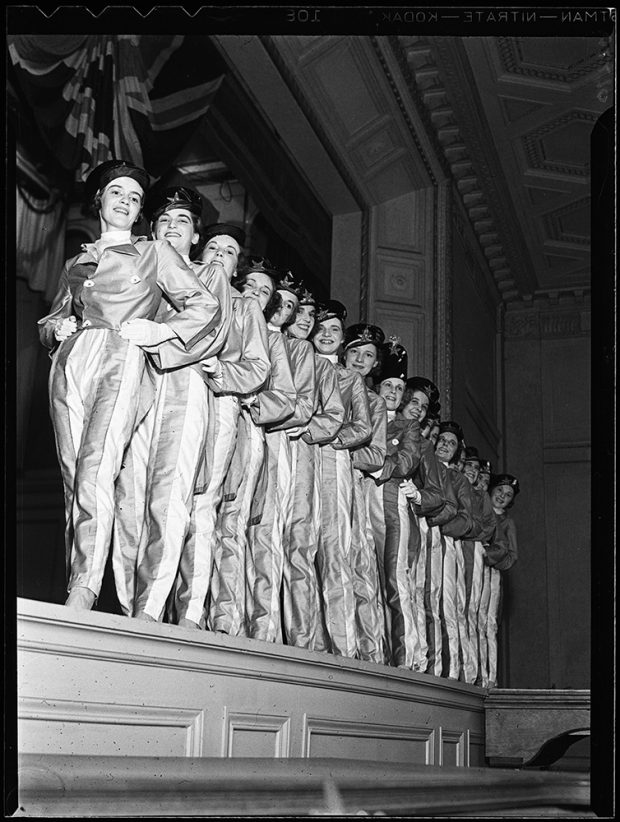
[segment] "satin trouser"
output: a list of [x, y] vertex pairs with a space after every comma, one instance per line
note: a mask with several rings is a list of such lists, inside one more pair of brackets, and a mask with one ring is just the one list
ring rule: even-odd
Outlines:
[[351, 527], [353, 484], [353, 468], [350, 452], [346, 449], [335, 449], [330, 444], [322, 445], [319, 451], [321, 462], [321, 527], [316, 561], [323, 607], [324, 621], [332, 653], [355, 658], [358, 654], [358, 645], [355, 620], [355, 600], [351, 562]]
[[285, 525], [283, 544], [284, 554], [283, 577], [283, 625], [284, 637], [287, 644], [310, 649], [315, 648], [321, 605], [315, 561], [318, 549], [321, 511], [319, 446], [310, 444], [298, 437], [290, 441], [293, 471], [292, 478], [292, 503], [289, 517]]
[[425, 517], [418, 517], [411, 511], [411, 538], [415, 537], [414, 530], [417, 526], [419, 543], [417, 554], [417, 558], [412, 557], [415, 563], [412, 570], [413, 609], [418, 635], [418, 644], [414, 659], [413, 670], [420, 672], [426, 672], [428, 665], [429, 642], [427, 636], [427, 626], [425, 602], [425, 590], [427, 566], [427, 557], [430, 553], [432, 545], [432, 530], [428, 525]]
[[424, 600], [425, 604], [428, 648], [428, 663], [427, 672], [437, 676], [442, 676], [442, 651], [443, 647], [442, 616], [443, 562], [444, 544], [439, 526], [432, 526], [430, 530], [430, 539], [426, 540], [427, 549], [426, 556]]
[[400, 488], [398, 481], [390, 480], [383, 485], [386, 532], [384, 563], [386, 586], [386, 599], [390, 614], [391, 661], [394, 666], [412, 669], [415, 657], [419, 647], [417, 629], [413, 608], [414, 594], [411, 571], [413, 560], [410, 554], [410, 524], [408, 500]]
[[462, 675], [467, 684], [474, 684], [478, 675], [479, 657], [479, 640], [478, 613], [482, 591], [483, 569], [483, 550], [482, 543], [477, 540], [463, 540], [462, 545], [465, 569], [466, 599], [466, 613], [468, 644], [468, 658], [464, 658]]
[[372, 477], [366, 476], [364, 481], [368, 506], [369, 523], [372, 531], [372, 538], [375, 548], [377, 559], [379, 587], [379, 610], [381, 623], [380, 629], [382, 652], [382, 660], [384, 664], [389, 665], [391, 661], [390, 618], [390, 610], [387, 603], [387, 588], [385, 568], [386, 523], [384, 501], [383, 485], [378, 485]]
[[383, 654], [382, 631], [383, 625], [377, 557], [370, 519], [368, 492], [368, 486], [361, 471], [353, 468], [353, 497], [351, 563], [355, 600], [355, 613], [360, 659], [383, 664]]
[[[123, 609], [133, 606], [133, 615], [145, 613], [158, 621], [162, 619], [167, 600], [174, 585], [181, 554], [188, 529], [200, 456], [206, 439], [210, 399], [210, 392], [197, 372], [192, 367], [156, 374], [157, 393], [153, 407], [132, 438], [116, 488], [117, 517], [113, 555], [114, 560], [121, 554], [122, 562], [114, 562], [117, 592], [123, 579], [126, 585], [121, 602]], [[133, 596], [130, 579], [132, 567], [136, 570]], [[138, 554], [133, 557], [133, 546], [138, 543]]]
[[442, 535], [443, 557], [441, 607], [442, 637], [442, 675], [454, 679], [458, 679], [460, 669], [459, 648], [459, 634], [457, 602], [457, 564], [455, 540], [449, 536]]
[[139, 421], [142, 397], [141, 390], [145, 367], [145, 355], [139, 347], [121, 338], [115, 330], [97, 328], [80, 331], [62, 343], [54, 356], [49, 377], [50, 412], [55, 434], [57, 452], [63, 481], [66, 524], [65, 535], [68, 578], [68, 590], [78, 586], [87, 587], [98, 597], [111, 542], [114, 514], [114, 484], [121, 468], [123, 454]]
[[496, 687], [497, 683], [498, 647], [498, 627], [501, 604], [501, 572], [495, 568], [490, 568], [490, 592], [486, 634], [488, 650], [488, 687]]
[[478, 615], [479, 666], [478, 674], [476, 683], [484, 687], [488, 686], [489, 679], [488, 675], [489, 671], [488, 646], [487, 635], [487, 625], [491, 591], [491, 567], [484, 563], [482, 575], [482, 587]]
[[263, 428], [254, 424], [248, 411], [243, 408], [238, 421], [238, 432], [234, 451], [225, 484], [225, 492], [218, 516], [217, 529], [220, 536], [220, 551], [214, 566], [211, 578], [210, 607], [208, 625], [209, 629], [233, 635], [246, 635], [246, 612], [245, 606], [247, 577], [252, 578], [254, 570], [246, 568], [247, 551], [247, 538], [252, 500], [265, 457], [265, 436]]
[[266, 456], [263, 466], [266, 481], [264, 505], [260, 523], [250, 526], [248, 533], [248, 560], [253, 573], [246, 587], [246, 630], [249, 637], [271, 642], [280, 641], [282, 636], [280, 599], [282, 583], [284, 556], [283, 539], [285, 526], [290, 513], [292, 493], [292, 462], [290, 441], [285, 431], [269, 431], [265, 433]]
[[235, 395], [214, 395], [209, 391], [209, 417], [204, 457], [207, 483], [203, 491], [194, 494], [188, 530], [180, 558], [174, 592], [174, 609], [177, 622], [184, 618], [205, 627], [207, 599], [209, 593], [214, 557], [219, 557], [220, 547], [220, 535], [216, 527], [219, 508], [222, 500], [224, 482], [233, 454], [237, 433], [240, 404]]

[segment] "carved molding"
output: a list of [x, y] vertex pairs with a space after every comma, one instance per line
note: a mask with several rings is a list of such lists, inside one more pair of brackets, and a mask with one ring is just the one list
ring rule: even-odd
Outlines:
[[508, 311], [505, 315], [504, 328], [505, 338], [559, 338], [589, 335], [591, 330], [591, 311], [587, 308], [580, 308], [576, 306], [572, 308], [561, 307], [556, 309], [547, 310], [543, 307], [537, 307], [516, 311]]
[[558, 68], [535, 66], [525, 60], [520, 51], [521, 42], [522, 38], [500, 37], [498, 39], [498, 51], [503, 68], [510, 73], [545, 80], [549, 80], [570, 83], [606, 65], [608, 61], [603, 49], [590, 55], [564, 70]]
[[546, 124], [533, 131], [523, 135], [521, 139], [529, 165], [533, 169], [540, 169], [573, 176], [589, 177], [590, 171], [589, 162], [576, 165], [569, 162], [555, 162], [552, 157], [548, 157], [542, 144], [544, 137], [553, 133], [562, 127], [574, 122], [587, 122], [593, 127], [599, 117], [591, 113], [582, 111], [573, 111]]
[[229, 757], [234, 756], [235, 736], [242, 732], [271, 734], [273, 743], [273, 751], [272, 756], [279, 758], [291, 756], [290, 745], [290, 733], [291, 717], [282, 715], [260, 714], [247, 712], [233, 711], [226, 709], [223, 729], [222, 756]]
[[[502, 185], [501, 165], [491, 146], [482, 144], [482, 135], [486, 132], [478, 126], [482, 118], [475, 97], [475, 85], [468, 86], [466, 78], [469, 71], [467, 61], [458, 53], [455, 38], [435, 37], [428, 40], [422, 37], [400, 37], [393, 40], [393, 47], [401, 52], [400, 64], [416, 103], [426, 114], [426, 122], [448, 175], [453, 179], [483, 253], [487, 259], [489, 270], [504, 301], [519, 298], [516, 278], [525, 292], [533, 290], [535, 282], [534, 274], [524, 261], [521, 251], [524, 246], [522, 238], [512, 238], [518, 232], [518, 221], [504, 214], [510, 201], [506, 191], [494, 190]], [[500, 259], [504, 261], [501, 266], [493, 263]], [[517, 262], [505, 265], [507, 258]]]

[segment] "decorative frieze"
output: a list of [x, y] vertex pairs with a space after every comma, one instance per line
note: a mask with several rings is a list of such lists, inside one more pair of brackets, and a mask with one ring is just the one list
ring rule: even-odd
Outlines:
[[505, 316], [504, 329], [505, 338], [527, 337], [536, 338], [572, 337], [590, 334], [591, 326], [591, 312], [589, 308], [581, 308], [577, 305], [570, 308], [561, 307], [551, 310], [536, 306], [526, 309], [507, 312]]

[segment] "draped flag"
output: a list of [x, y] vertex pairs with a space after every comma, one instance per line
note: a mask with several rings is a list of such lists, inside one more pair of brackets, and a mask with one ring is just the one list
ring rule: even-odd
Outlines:
[[81, 183], [92, 168], [107, 159], [122, 158], [143, 166], [155, 180], [166, 172], [208, 108], [223, 78], [222, 65], [212, 58], [205, 37], [174, 35], [117, 35], [15, 35], [7, 38], [14, 83], [23, 105], [28, 105], [44, 140], [63, 169], [72, 173], [76, 182]]

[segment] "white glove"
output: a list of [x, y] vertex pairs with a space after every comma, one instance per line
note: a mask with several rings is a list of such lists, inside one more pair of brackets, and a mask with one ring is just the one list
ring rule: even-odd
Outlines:
[[77, 320], [75, 316], [71, 316], [60, 321], [56, 321], [54, 333], [55, 337], [60, 343], [77, 331]]
[[171, 339], [176, 336], [169, 326], [164, 323], [159, 323], [149, 320], [140, 318], [126, 321], [122, 324], [119, 332], [121, 337], [139, 346], [156, 346], [165, 341]]
[[222, 375], [222, 369], [219, 360], [216, 356], [213, 356], [208, 358], [201, 362], [201, 366], [202, 370], [210, 376], [216, 379]]
[[421, 495], [419, 490], [415, 484], [411, 479], [406, 479], [408, 480], [404, 480], [400, 483], [400, 487], [403, 491], [406, 497], [414, 502], [414, 504], [420, 504], [421, 500]]

